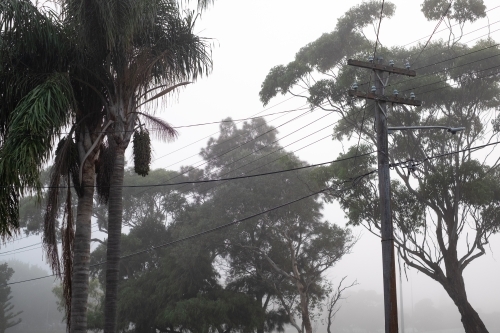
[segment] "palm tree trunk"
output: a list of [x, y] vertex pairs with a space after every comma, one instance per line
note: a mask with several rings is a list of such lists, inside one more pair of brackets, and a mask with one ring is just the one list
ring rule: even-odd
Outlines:
[[83, 196], [78, 199], [74, 247], [73, 262], [71, 300], [71, 315], [70, 320], [71, 326], [70, 333], [87, 333], [87, 307], [89, 287], [90, 244], [91, 240], [91, 222], [93, 203], [95, 176], [95, 168], [93, 159], [85, 161], [82, 174]]
[[116, 155], [115, 162], [110, 184], [110, 191], [108, 205], [108, 232], [107, 251], [106, 274], [105, 312], [105, 320], [104, 333], [115, 333], [117, 324], [117, 300], [119, 276], [119, 263], [120, 251], [121, 233], [123, 209], [122, 196], [122, 190], [124, 174], [124, 160], [125, 146], [119, 143], [116, 148]]

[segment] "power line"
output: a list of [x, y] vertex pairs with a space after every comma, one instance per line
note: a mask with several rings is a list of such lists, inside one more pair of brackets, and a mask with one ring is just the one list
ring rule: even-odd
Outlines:
[[[487, 147], [500, 144], [500, 141], [495, 141], [497, 142], [494, 142], [478, 146], [455, 151], [427, 157], [419, 161], [415, 161], [418, 163], [414, 165], [417, 166], [429, 160], [437, 158], [444, 157], [460, 153], [466, 152], [468, 151], [473, 152], [477, 150], [483, 149]], [[402, 162], [399, 163], [402, 164]]]
[[[465, 45], [470, 43], [476, 40], [484, 37], [489, 36], [493, 33], [500, 31], [500, 27], [499, 29], [494, 30], [482, 35], [469, 40], [463, 43]], [[500, 20], [499, 20], [492, 23], [486, 25], [482, 27], [469, 32], [462, 35], [462, 37], [483, 29], [488, 28], [495, 24], [500, 23]], [[436, 57], [440, 56], [439, 51], [438, 54], [436, 54], [429, 56], [429, 59], [432, 59]], [[414, 69], [416, 70], [430, 66], [432, 66], [432, 64], [430, 65], [424, 66]]]
[[[221, 176], [223, 176], [254, 163], [264, 158], [280, 151], [291, 145], [303, 140], [308, 137], [321, 131], [335, 124], [337, 122], [326, 126], [291, 143], [285, 146], [281, 147], [258, 158], [250, 161], [250, 162], [236, 168], [228, 171]], [[330, 134], [317, 140], [307, 145], [286, 154], [284, 156], [287, 156], [297, 152], [329, 137], [331, 137], [331, 134]], [[269, 162], [262, 165], [256, 167], [244, 173], [248, 174], [258, 169], [262, 168], [275, 162], [282, 158], [283, 156], [279, 156], [279, 157]], [[207, 190], [213, 190], [217, 185], [209, 189]], [[184, 194], [186, 191], [181, 193]], [[252, 154], [246, 155], [248, 156]]]
[[[288, 114], [293, 112], [302, 111], [310, 108], [305, 106], [308, 104], [304, 104], [304, 106], [298, 108], [267, 114], [261, 115], [261, 116], [227, 120], [216, 121], [201, 123], [192, 124], [176, 126], [170, 126], [174, 129], [187, 128], [203, 126], [216, 124], [220, 124], [234, 122], [240, 122], [248, 120], [258, 119], [258, 118], [271, 116], [281, 114]], [[14, 134], [20, 136], [43, 136], [39, 134], [26, 134]], [[98, 131], [94, 131], [89, 133], [94, 134], [105, 134], [109, 132]], [[148, 131], [161, 131], [161, 129], [157, 128], [148, 128]], [[119, 133], [127, 133], [134, 132], [134, 130], [125, 130], [123, 131], [119, 131]], [[59, 135], [66, 135], [70, 134], [70, 132], [60, 132]], [[269, 107], [263, 111], [270, 109]], [[282, 104], [280, 103], [275, 105]]]
[[[218, 131], [211, 134], [210, 135], [196, 141], [167, 154], [153, 160], [154, 161], [172, 154], [179, 151], [192, 145], [208, 138], [221, 132], [219, 131]], [[271, 109], [280, 105], [296, 97], [297, 96], [292, 96], [284, 100], [269, 107], [268, 107], [261, 111], [251, 116], [251, 117], [255, 117], [261, 113]], [[304, 104], [304, 105], [299, 108], [303, 108], [306, 104]], [[297, 110], [299, 109], [298, 107]], [[280, 117], [276, 118], [277, 119]]]
[[[13, 243], [22, 239], [24, 239], [35, 236], [37, 236], [40, 234], [31, 233], [30, 235], [22, 237], [16, 239], [12, 239], [3, 243], [4, 244], [6, 244]], [[98, 226], [98, 222], [94, 222], [91, 227], [93, 227]], [[42, 242], [38, 243], [39, 244]], [[2, 253], [1, 251], [0, 254]]]
[[[409, 45], [413, 44], [430, 36], [433, 36], [431, 35], [427, 35], [427, 36], [420, 38], [404, 45], [401, 47], [405, 47]], [[485, 11], [486, 13], [494, 10], [500, 8], [500, 5]], [[445, 28], [441, 30], [436, 32], [437, 33], [443, 32], [444, 31], [449, 30], [449, 28]], [[450, 26], [451, 29], [453, 27], [459, 25], [459, 23], [457, 23], [455, 24]]]
[[[172, 152], [155, 159], [152, 161], [155, 161], [162, 158], [170, 155], [182, 149], [192, 145], [192, 144], [197, 143], [205, 139], [209, 138], [213, 135], [220, 133], [220, 131], [218, 131], [197, 141], [190, 144]], [[198, 153], [195, 154], [167, 166], [164, 168], [168, 168], [170, 167], [186, 160], [190, 158], [198, 155]], [[221, 142], [216, 145], [218, 145], [222, 144], [234, 138], [228, 138], [228, 139]], [[284, 116], [285, 115], [283, 115], [271, 120], [272, 121], [276, 120]], [[259, 128], [265, 125], [266, 124], [262, 124], [262, 125], [255, 127]], [[302, 109], [296, 109], [299, 110], [304, 110]]]
[[[23, 250], [21, 249], [23, 249], [35, 246], [42, 244], [42, 242], [38, 242], [38, 243], [31, 244], [31, 245], [15, 249], [3, 252], [0, 252], [0, 256], [4, 256], [15, 255], [19, 253], [27, 252], [29, 251], [41, 249], [44, 246], [38, 246], [38, 247], [25, 250]], [[97, 232], [99, 229], [95, 230], [90, 231], [92, 232]], [[58, 244], [61, 244], [59, 241]], [[22, 251], [18, 251], [21, 250], [22, 250]]]
[[[415, 69], [416, 70], [429, 67], [434, 66], [441, 63], [448, 62], [448, 61], [457, 59], [463, 57], [480, 52], [493, 48], [494, 48], [500, 45], [500, 43], [498, 43], [481, 49], [475, 50], [465, 54], [449, 58], [439, 61], [435, 63], [420, 67]], [[450, 67], [450, 69], [456, 68], [460, 66], [453, 66], [455, 67]], [[466, 64], [468, 64], [476, 62], [478, 61], [476, 60]], [[424, 76], [431, 75], [429, 74], [425, 74]], [[436, 73], [442, 72], [440, 71], [438, 72], [433, 72]], [[480, 59], [483, 60], [485, 59]]]
[[[252, 151], [248, 154], [242, 157], [241, 157], [234, 161], [218, 168], [220, 172], [223, 167], [227, 167], [236, 163], [252, 155], [253, 155], [266, 148], [299, 131], [324, 118], [327, 116], [331, 115], [333, 113], [329, 113], [313, 121], [308, 124], [303, 126], [296, 130], [258, 149], [254, 151]], [[252, 160], [252, 161], [239, 167], [235, 169], [233, 169], [222, 175], [223, 176], [235, 171], [256, 161], [258, 160]], [[226, 154], [221, 154], [209, 160], [214, 159], [222, 156]], [[328, 126], [322, 128], [321, 130], [331, 126], [332, 125], [326, 125]], [[216, 172], [210, 172], [213, 176]], [[284, 147], [281, 148], [277, 150], [280, 150], [284, 148]], [[319, 130], [314, 133], [321, 131]], [[307, 135], [306, 137], [310, 136], [311, 135]]]
[[0, 252], [0, 255], [4, 255], [8, 253], [16, 251], [27, 248], [35, 246], [41, 244], [41, 242], [33, 244], [30, 245], [15, 249], [3, 252]]
[[[413, 89], [422, 87], [448, 81], [449, 79], [445, 79], [447, 80], [442, 80], [431, 83], [425, 85], [414, 87]], [[453, 68], [457, 68], [468, 64], [498, 56], [499, 55], [495, 55], [479, 60], [453, 67]], [[215, 158], [219, 157], [235, 149], [239, 148], [249, 142], [245, 142], [239, 146], [232, 149], [218, 156], [214, 157]], [[123, 187], [155, 187], [155, 185], [143, 185], [131, 186], [123, 185]], [[172, 185], [184, 184], [189, 183], [194, 184], [198, 182], [182, 182], [180, 183], [173, 183]], [[300, 117], [306, 113], [303, 114], [277, 127], [279, 127], [296, 119]], [[481, 51], [477, 50], [461, 56], [463, 56], [464, 56]], [[480, 71], [483, 71], [498, 67], [499, 66], [495, 66]], [[500, 44], [498, 44], [482, 49], [483, 50], [488, 49], [495, 46]], [[434, 91], [435, 90], [431, 90], [420, 94], [422, 94]], [[200, 166], [207, 163], [206, 161], [196, 167]], [[183, 174], [179, 174], [171, 179], [178, 177]], [[44, 187], [45, 188], [53, 188], [49, 186]], [[207, 182], [205, 181], [200, 181], [200, 183]], [[187, 171], [193, 170], [195, 167]], [[455, 58], [460, 57], [460, 56], [456, 56]], [[442, 89], [441, 87], [437, 89]], [[276, 140], [276, 142], [280, 140]], [[426, 74], [429, 75], [431, 74]]]
[[383, 0], [381, 6], [379, 21], [378, 27], [377, 29], [375, 45], [373, 54], [373, 58], [375, 59], [377, 47], [379, 42], [379, 34], [382, 20], [383, 16], [383, 12], [385, 0]]
[[[204, 138], [192, 143], [177, 150], [168, 154], [167, 154], [155, 159], [156, 160], [165, 157], [182, 149], [192, 145], [201, 141], [209, 137], [218, 133], [220, 132], [216, 132]], [[296, 96], [293, 96], [288, 99], [271, 107], [264, 110], [264, 111], [276, 106]], [[188, 159], [197, 155], [198, 154], [196, 154], [184, 159], [184, 160]], [[256, 119], [254, 118], [247, 118], [243, 119], [239, 119], [241, 120], [250, 119]], [[178, 162], [171, 165], [169, 166], [171, 166], [183, 161]], [[285, 112], [290, 112], [295, 110], [293, 110], [289, 111], [282, 111]], [[490, 10], [500, 7], [500, 6], [498, 6]], [[194, 126], [192, 125], [186, 125], [186, 127], [190, 126]], [[487, 26], [489, 26], [496, 23], [496, 22], [489, 25]], [[380, 21], [379, 23], [379, 30], [380, 28]], [[364, 83], [360, 85], [363, 85], [367, 83]], [[465, 35], [469, 34], [468, 32], [467, 34], [463, 34]], [[296, 109], [296, 110], [300, 110], [301, 109]], [[382, 11], [381, 9], [381, 13], [382, 15]], [[279, 113], [275, 113], [273, 114], [277, 114]], [[383, 4], [382, 7], [383, 9]], [[213, 122], [216, 123], [218, 122]]]
[[[332, 186], [319, 191], [313, 192], [308, 195], [275, 207], [229, 223], [210, 229], [170, 242], [151, 247], [137, 252], [120, 257], [120, 259], [124, 259], [154, 250], [160, 248], [170, 246], [176, 244], [202, 236], [216, 231], [221, 230], [258, 216], [308, 198], [333, 189]], [[493, 145], [500, 144], [500, 140], [493, 143], [477, 146], [442, 154], [431, 156], [416, 162], [422, 163], [425, 161], [463, 152], [480, 150]], [[29, 282], [55, 276], [57, 275], [54, 274], [44, 276], [20, 281], [12, 282], [0, 285], [0, 287], [17, 284]], [[361, 175], [352, 178], [348, 181], [355, 185], [357, 181], [378, 171], [377, 168]], [[412, 160], [404, 161], [390, 164], [391, 167], [399, 166], [407, 163]], [[105, 261], [90, 265], [91, 268], [105, 264]], [[342, 191], [348, 190], [350, 188], [347, 188]]]
[[[170, 246], [189, 240], [203, 236], [217, 231], [222, 230], [253, 218], [270, 212], [295, 203], [333, 189], [333, 187], [329, 187], [309, 194], [283, 204], [278, 205], [274, 207], [228, 223], [194, 234], [169, 242], [149, 247], [149, 248], [126, 255], [120, 257], [120, 260], [125, 259], [144, 253], [161, 248]], [[7, 283], [0, 286], [1, 287], [33, 281], [55, 276], [55, 274], [51, 274], [45, 276], [29, 279]], [[106, 260], [101, 262], [89, 265], [89, 267], [94, 267], [102, 265], [106, 263]], [[363, 178], [373, 173], [374, 171], [356, 177], [359, 179]]]
[[[203, 165], [207, 163], [211, 160], [222, 156], [241, 147], [246, 144], [264, 135], [276, 130], [281, 127], [298, 119], [306, 114], [312, 112], [309, 110], [293, 118], [265, 132], [260, 134], [252, 139], [245, 142], [226, 151], [204, 162], [193, 167], [186, 171], [168, 179], [168, 181], [177, 178], [186, 173], [193, 170], [198, 167]], [[40, 188], [67, 188], [64, 186], [55, 187], [49, 186], [43, 186]], [[126, 185], [122, 185], [119, 187], [131, 187]], [[263, 124], [257, 128], [260, 128], [266, 124]], [[329, 115], [327, 113], [324, 117]], [[96, 187], [95, 185], [92, 187]], [[5, 185], [2, 186], [5, 187]]]
[[[497, 72], [486, 75], [480, 77], [476, 77], [471, 79], [465, 80], [458, 80], [457, 83], [454, 83], [455, 86], [465, 81], [473, 81], [489, 77], [500, 74], [500, 71], [497, 71]], [[435, 92], [452, 86], [450, 85], [451, 86], [446, 86], [429, 90], [422, 92], [418, 94], [423, 95], [428, 93]], [[421, 86], [419, 87], [422, 87], [442, 82], [446, 82], [450, 80], [452, 80], [452, 78], [444, 80], [443, 80]], [[477, 71], [480, 72], [485, 71], [493, 69], [500, 67], [500, 65], [496, 66], [494, 66], [483, 70]]]
[[[447, 69], [436, 71], [432, 73], [421, 75], [417, 78], [412, 78], [403, 80], [396, 83], [392, 83], [387, 85], [387, 87], [392, 86], [406, 82], [410, 82], [413, 81], [418, 80], [423, 77], [428, 76], [452, 69], [457, 68], [480, 61], [492, 58], [499, 55], [494, 55], [480, 60], [476, 60], [468, 63], [462, 64], [457, 66], [449, 67]], [[434, 63], [419, 67], [414, 70], [417, 70], [429, 67], [452, 60], [467, 56], [473, 54], [486, 50], [496, 47], [500, 45], [499, 43], [492, 45], [460, 55], [445, 59]], [[368, 82], [358, 84], [359, 88], [360, 87], [366, 84], [371, 84]], [[466, 43], [485, 36], [483, 35], [471, 40]], [[498, 29], [492, 32], [500, 31], [500, 29]], [[496, 23], [500, 22], [500, 21], [494, 22]], [[487, 25], [489, 26], [495, 23]], [[421, 87], [417, 86], [416, 88]]]
[[[393, 86], [404, 83], [408, 82], [417, 81], [424, 77], [432, 76], [436, 74], [448, 71], [469, 65], [486, 60], [500, 56], [500, 53], [483, 58], [475, 60], [470, 62], [461, 64], [456, 66], [450, 67], [419, 76], [419, 78], [415, 78], [403, 80], [396, 83], [392, 83], [387, 85], [387, 87]], [[458, 56], [453, 58], [444, 60], [440, 62], [440, 63], [455, 59], [462, 56]], [[496, 44], [490, 47], [481, 50], [485, 50], [494, 47], [499, 46], [500, 44]], [[403, 91], [409, 91], [409, 90], [418, 88], [423, 86], [417, 86]], [[474, 51], [467, 54], [468, 55], [479, 52], [480, 51]], [[436, 81], [437, 82], [443, 82], [444, 80]], [[453, 78], [449, 78], [445, 80], [450, 80]], [[427, 66], [426, 67], [432, 66], [435, 64]], [[429, 85], [434, 84], [430, 83]]]
[[451, 0], [447, 8], [443, 14], [442, 15], [440, 19], [432, 33], [424, 46], [419, 53], [416, 59], [413, 63], [416, 63], [418, 60], [420, 56], [427, 46], [437, 30], [443, 21], [448, 12], [452, 5], [453, 1], [454, 0]]
[[[169, 179], [170, 180], [180, 177], [180, 176], [189, 172], [196, 169], [196, 168], [206, 164], [210, 161], [225, 155], [232, 151], [238, 149], [262, 136], [274, 131], [280, 127], [285, 125], [295, 120], [296, 120], [304, 115], [309, 112], [310, 111], [308, 111], [286, 122], [263, 133], [262, 133], [255, 137], [250, 140], [245, 141], [245, 142], [234, 147], [226, 151], [207, 160], [206, 160], [202, 163], [201, 164], [201, 160], [198, 165], [194, 166], [183, 172]], [[226, 142], [232, 138], [227, 138], [229, 139], [222, 141]], [[265, 124], [262, 125], [258, 127], [259, 128], [265, 125]], [[139, 194], [144, 192], [148, 190], [143, 191], [139, 193]]]
[[250, 117], [246, 118], [217, 121], [204, 123], [195, 124], [189, 125], [177, 126], [171, 127], [175, 129], [182, 128], [186, 128], [202, 126], [214, 124], [218, 124], [236, 122], [242, 122], [242, 121], [258, 119], [264, 117], [280, 114], [287, 113], [287, 114], [293, 112], [309, 109], [309, 107], [304, 107], [300, 108], [284, 111], [263, 115], [256, 117]]
[[[332, 126], [340, 121], [340, 120], [325, 127], [307, 135], [286, 145], [268, 153], [256, 159], [250, 161], [250, 162], [229, 171], [223, 174], [222, 176], [226, 175], [239, 169], [254, 163], [264, 158], [282, 150], [290, 146], [291, 145], [301, 141], [308, 137], [321, 131], [328, 127]], [[323, 137], [300, 148], [290, 152], [271, 161], [267, 163], [258, 166], [246, 172], [246, 174], [251, 173], [251, 172], [269, 165], [277, 161], [283, 157], [293, 154], [314, 144], [318, 142], [326, 139], [331, 137], [331, 134], [327, 134], [329, 135]], [[217, 185], [209, 189], [210, 190], [214, 189]]]

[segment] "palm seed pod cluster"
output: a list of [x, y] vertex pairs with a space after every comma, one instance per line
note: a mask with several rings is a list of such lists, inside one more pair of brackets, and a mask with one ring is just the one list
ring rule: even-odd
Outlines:
[[134, 170], [138, 175], [144, 176], [148, 175], [150, 169], [151, 157], [151, 143], [149, 131], [141, 129], [139, 129], [134, 132], [133, 141], [134, 168]]

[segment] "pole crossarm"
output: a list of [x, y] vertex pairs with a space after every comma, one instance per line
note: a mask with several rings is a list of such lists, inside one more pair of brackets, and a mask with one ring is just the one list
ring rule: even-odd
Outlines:
[[423, 101], [412, 99], [393, 96], [380, 95], [372, 93], [365, 93], [360, 91], [354, 90], [350, 89], [352, 90], [348, 90], [348, 92], [349, 96], [350, 96], [381, 101], [393, 103], [409, 105], [414, 106], [421, 106]]
[[368, 62], [350, 59], [348, 59], [348, 65], [366, 68], [374, 70], [378, 70], [391, 73], [409, 76], [413, 76], [412, 77], [416, 76], [416, 71], [407, 69], [384, 65], [375, 63], [376, 62]]
[[389, 132], [390, 131], [402, 130], [406, 130], [435, 129], [444, 129], [453, 134], [457, 133], [456, 132], [465, 130], [465, 127], [458, 127], [438, 126], [400, 126], [398, 127], [388, 127]]

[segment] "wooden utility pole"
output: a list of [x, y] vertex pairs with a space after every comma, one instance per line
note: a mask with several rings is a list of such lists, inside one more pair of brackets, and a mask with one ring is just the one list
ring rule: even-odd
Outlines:
[[391, 60], [392, 65], [386, 66], [381, 64], [382, 59], [378, 59], [376, 64], [373, 60], [369, 62], [365, 62], [354, 60], [348, 60], [348, 65], [366, 68], [374, 70], [375, 87], [371, 87], [371, 93], [358, 92], [356, 88], [348, 91], [350, 96], [375, 100], [375, 116], [378, 158], [379, 195], [381, 218], [381, 234], [383, 269], [384, 306], [385, 318], [385, 333], [398, 333], [397, 295], [396, 290], [396, 275], [393, 231], [392, 214], [390, 202], [391, 197], [390, 188], [390, 181], [388, 147], [387, 113], [386, 104], [388, 102], [409, 105], [420, 106], [421, 102], [411, 98], [399, 98], [396, 90], [394, 96], [384, 96], [384, 89], [388, 79], [384, 73], [412, 76], [416, 76], [416, 72], [409, 69], [409, 64], [406, 65], [406, 69], [394, 67]]

